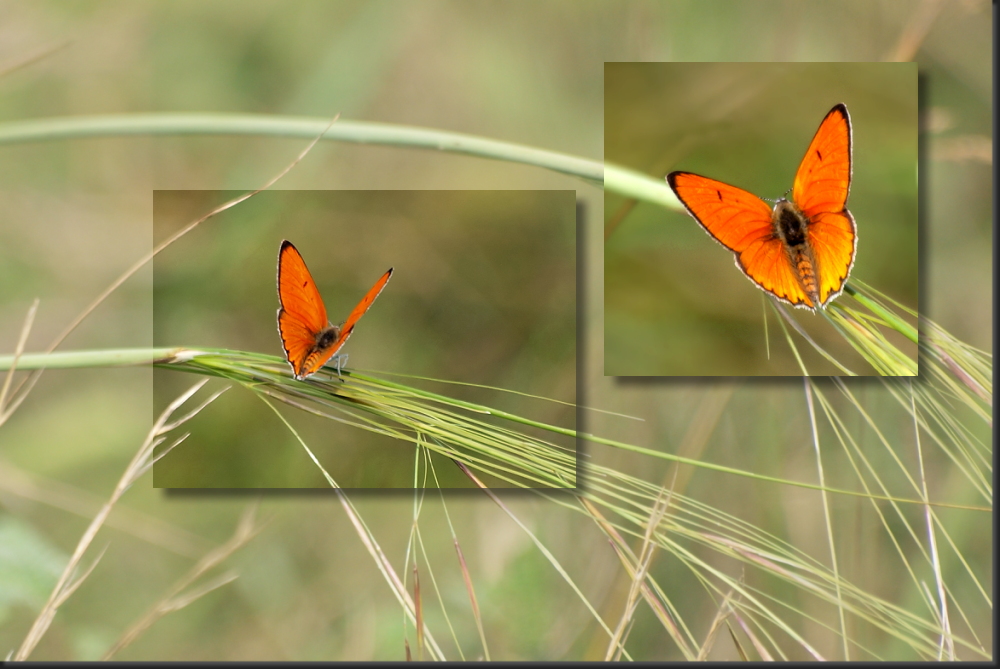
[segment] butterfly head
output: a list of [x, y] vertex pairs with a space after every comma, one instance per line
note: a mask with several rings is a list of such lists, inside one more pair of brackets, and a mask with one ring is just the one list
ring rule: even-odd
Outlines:
[[806, 244], [806, 232], [808, 225], [808, 221], [799, 208], [794, 202], [781, 198], [775, 204], [772, 214], [773, 227], [777, 235], [787, 247], [794, 247]]

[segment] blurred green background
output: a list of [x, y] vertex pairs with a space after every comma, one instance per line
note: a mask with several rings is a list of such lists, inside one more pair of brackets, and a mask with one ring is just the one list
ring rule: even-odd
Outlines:
[[[848, 205], [858, 225], [858, 249], [852, 274], [912, 309], [918, 308], [917, 71], [916, 63], [608, 63], [605, 67], [605, 160], [661, 178], [672, 170], [689, 171], [728, 183], [772, 201], [785, 195], [792, 185], [796, 169], [825, 114], [838, 102], [845, 103], [851, 115], [853, 135], [853, 176]], [[686, 376], [801, 375], [801, 370], [760, 290], [735, 267], [734, 254], [713, 241], [687, 213], [668, 211], [649, 203], [635, 203], [609, 191], [605, 195], [605, 374]], [[819, 345], [860, 376], [877, 373], [825, 319], [803, 310], [790, 310]], [[839, 370], [799, 338], [804, 364], [811, 374], [839, 374]], [[892, 341], [915, 358], [916, 346], [899, 336]], [[767, 334], [763, 320], [766, 311], [770, 320]]]
[[[380, 275], [391, 266], [395, 274], [342, 350], [349, 369], [380, 371], [519, 390], [573, 404], [576, 391], [576, 352], [575, 191], [560, 191], [312, 191], [266, 191], [201, 225], [154, 259], [154, 345], [226, 348], [284, 356], [277, 330], [276, 258], [281, 239], [289, 239], [299, 249], [323, 296], [331, 323], [340, 323]], [[202, 413], [191, 425], [192, 436], [153, 468], [156, 488], [328, 487], [327, 482], [284, 425], [251, 394], [231, 391], [218, 400], [215, 411]], [[413, 445], [281, 406], [282, 411], [342, 488], [413, 487]], [[480, 388], [431, 384], [428, 389], [547, 423], [572, 426], [575, 414], [570, 406]], [[197, 191], [157, 191], [154, 196], [154, 230], [157, 241], [238, 194]], [[156, 406], [164, 406], [190, 385], [190, 378], [168, 369], [154, 372]], [[471, 487], [471, 482], [446, 459], [438, 463], [444, 487]], [[509, 485], [489, 478], [489, 485]]]
[[[823, 2], [378, 1], [11, 1], [0, 4], [0, 122], [65, 115], [166, 111], [220, 111], [332, 116], [460, 131], [600, 160], [604, 154], [605, 61], [916, 61], [926, 83], [926, 188], [921, 194], [921, 310], [962, 340], [989, 350], [992, 344], [992, 38], [989, 2], [860, 1]], [[256, 499], [271, 524], [227, 563], [241, 578], [161, 620], [119, 656], [128, 660], [397, 660], [405, 658], [401, 609], [334, 497], [324, 494], [166, 493], [146, 477], [126, 493], [91, 551], [108, 546], [101, 563], [59, 611], [34, 660], [95, 659], [207, 550], [229, 537], [242, 509]], [[256, 189], [291, 161], [308, 142], [273, 138], [199, 136], [107, 138], [0, 146], [0, 346], [12, 352], [31, 299], [42, 298], [27, 350], [41, 351], [94, 297], [152, 246], [155, 191], [209, 191], [174, 220], [189, 220], [222, 200], [219, 191]], [[588, 412], [586, 431], [649, 448], [813, 482], [815, 468], [801, 380], [624, 379], [605, 377], [603, 190], [538, 168], [439, 152], [323, 142], [278, 185], [280, 190], [575, 190], [589, 213], [579, 263], [584, 272], [583, 385], [587, 405], [641, 419]], [[0, 586], [0, 650], [16, 649], [51, 589], [58, 572], [161, 410], [150, 368], [49, 370], [0, 432], [0, 508], [5, 548], [25, 557], [18, 589]], [[475, 491], [453, 491], [440, 500], [427, 497], [419, 523], [456, 632], [454, 641], [443, 631], [440, 610], [426, 609], [449, 658], [483, 656], [448, 528], [452, 522], [475, 587], [492, 658], [504, 659], [602, 659], [609, 637], [527, 536], [495, 503]], [[588, 518], [529, 493], [509, 491], [500, 499], [549, 548], [605, 621], [617, 621], [631, 583], [606, 538]], [[761, 526], [824, 563], [829, 555], [821, 497], [809, 492], [686, 467], [689, 494]], [[260, 283], [256, 315], [217, 332], [247, 331], [247, 346], [280, 355], [274, 320], [273, 264], [283, 230], [262, 226], [259, 264], [240, 226], [257, 206], [252, 201], [200, 229], [206, 261], [223, 262], [235, 242], [247, 264], [239, 276]], [[912, 609], [926, 604], [901, 577], [897, 554], [864, 503], [840, 500], [835, 511], [837, 535], [844, 537], [844, 576]], [[154, 270], [149, 265], [112, 295], [61, 347], [66, 350], [152, 346]], [[688, 150], [683, 159], [734, 171], [716, 174], [766, 194], [785, 190], [808, 139], [831, 103], [789, 114], [785, 147], [762, 168], [747, 170], [743, 155]], [[421, 362], [386, 326], [414, 298], [396, 276], [350, 342], [351, 364], [380, 368]], [[346, 273], [323, 266], [353, 248], [318, 220], [307, 238], [294, 237], [314, 273], [322, 274], [331, 308], [396, 260], [381, 255], [381, 243], [364, 247], [369, 266]], [[370, 491], [351, 495], [395, 570], [402, 571], [415, 500], [409, 491]], [[683, 562], [659, 553], [649, 568], [679, 605], [696, 638], [704, 639], [720, 607]], [[882, 437], [912, 449], [912, 421], [877, 382], [860, 378], [847, 384], [869, 410], [886, 419], [881, 436], [855, 415], [849, 424], [862, 444]], [[796, 630], [825, 657], [842, 658], [834, 610], [783, 592], [782, 596], [811, 619], [791, 617]], [[954, 513], [951, 529], [990, 592], [992, 551], [990, 514]], [[662, 627], [641, 605], [627, 647], [637, 660], [681, 659]], [[634, 454], [590, 446], [588, 459], [669, 486], [674, 468]], [[756, 291], [717, 246], [684, 215], [656, 211], [655, 234], [690, 233], [751, 296]], [[943, 457], [926, 468], [941, 499], [970, 501], [967, 483]], [[860, 640], [882, 659], [913, 659], [892, 637], [874, 632]], [[980, 603], [965, 610], [984, 645], [992, 649], [992, 609]], [[722, 633], [707, 658], [739, 659], [731, 640]], [[739, 568], [699, 546], [687, 546], [715, 566]], [[479, 354], [445, 358], [456, 375]], [[746, 141], [764, 128], [751, 124], [731, 134]], [[650, 161], [672, 145], [649, 138]], [[873, 226], [859, 219], [863, 255]], [[843, 457], [825, 467], [849, 472]], [[773, 174], [777, 185], [749, 181]], [[789, 658], [806, 657], [791, 643]]]

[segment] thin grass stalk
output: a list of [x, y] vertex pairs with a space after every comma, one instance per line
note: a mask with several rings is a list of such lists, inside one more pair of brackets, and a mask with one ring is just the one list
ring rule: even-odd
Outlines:
[[[930, 507], [925, 505], [924, 513], [930, 559], [933, 568], [937, 593], [937, 603], [939, 616], [944, 632], [941, 637], [941, 647], [938, 660], [942, 660], [946, 648], [949, 661], [956, 659], [954, 644], [951, 638], [951, 628], [947, 600], [944, 590], [944, 586], [934, 526], [933, 511]], [[914, 419], [914, 437], [916, 453], [916, 459], [919, 466], [919, 476], [922, 493], [925, 499], [929, 498], [929, 494], [920, 437], [919, 424], [917, 420], [917, 411], [911, 382], [910, 386], [911, 414]]]
[[[718, 607], [706, 633], [704, 642], [700, 646], [697, 658], [697, 661], [706, 661], [709, 654], [712, 649], [719, 630], [722, 628], [723, 624], [729, 616], [731, 612], [729, 601], [730, 596], [728, 594]], [[750, 657], [745, 652], [734, 637], [734, 642], [743, 661], [749, 661]]]
[[[264, 397], [258, 397], [271, 409], [305, 450], [335, 491], [348, 518], [376, 566], [383, 576], [404, 612], [412, 622], [416, 622], [416, 606], [404, 583], [396, 573], [374, 535], [343, 490], [323, 467], [311, 450], [281, 413]], [[446, 659], [430, 630], [425, 629], [424, 634], [432, 659], [439, 660]], [[409, 654], [409, 646], [406, 642], [407, 654]]]
[[[449, 513], [445, 497], [441, 485], [436, 485], [444, 514], [456, 552], [459, 566], [470, 602], [471, 613], [476, 623], [478, 633], [483, 650], [483, 659], [487, 661], [491, 660], [488, 642], [483, 623], [482, 617], [471, 574], [463, 553], [457, 533]], [[456, 640], [456, 646], [462, 651]], [[436, 469], [433, 472], [436, 480]], [[429, 468], [432, 467], [428, 458]], [[461, 659], [465, 659], [463, 652]]]
[[[471, 480], [492, 499], [495, 504], [511, 518], [532, 541], [536, 547], [549, 562], [553, 565], [565, 582], [569, 585], [580, 600], [587, 608], [595, 620], [610, 638], [614, 637], [614, 633], [569, 575], [561, 566], [555, 557], [530, 529], [525, 526], [520, 520], [502, 501], [499, 497], [476, 477], [473, 472], [459, 462], [456, 463]], [[633, 659], [622, 646], [621, 652], [628, 660]]]
[[638, 602], [638, 598], [649, 571], [649, 567], [656, 552], [651, 536], [666, 512], [669, 504], [669, 496], [661, 496], [654, 505], [650, 520], [646, 524], [646, 530], [643, 540], [641, 552], [636, 562], [635, 569], [630, 575], [632, 579], [621, 617], [606, 651], [605, 662], [620, 657], [620, 648], [624, 647], [628, 632], [631, 628]]
[[743, 617], [739, 615], [739, 611], [735, 610], [730, 603], [730, 609], [732, 613], [732, 617], [736, 620], [740, 628], [751, 641], [760, 656], [761, 660], [767, 662], [774, 661], [774, 657], [769, 653], [763, 643], [760, 639], [759, 635], [755, 634]]
[[7, 398], [14, 375], [18, 360], [23, 353], [34, 319], [40, 300], [36, 298], [30, 306], [25, 318], [14, 354], [4, 379], [3, 386], [0, 390], [0, 426], [2, 426], [13, 413], [30, 390], [30, 386], [8, 405]]
[[[421, 554], [432, 586], [449, 632], [462, 660], [466, 659], [454, 627], [445, 605], [445, 598], [439, 587], [438, 579], [435, 574], [420, 531], [419, 520], [425, 497], [426, 482], [421, 486], [419, 480], [422, 470], [426, 476], [426, 469], [416, 466], [414, 470], [414, 505], [412, 522], [402, 568], [404, 586], [406, 585], [411, 561], [414, 578], [413, 597], [416, 607], [416, 617], [415, 628], [417, 636], [417, 658], [422, 658], [423, 651], [424, 601], [420, 585], [417, 555]], [[415, 458], [422, 459], [426, 457], [426, 451], [419, 447], [415, 453]], [[407, 619], [404, 613], [402, 630], [408, 630]]]
[[[98, 513], [105, 500], [77, 487], [22, 470], [6, 460], [0, 458], [0, 489], [4, 492], [41, 505], [45, 505], [90, 520]], [[195, 559], [210, 548], [206, 540], [182, 528], [173, 525], [155, 516], [119, 505], [108, 518], [105, 524], [124, 533], [182, 557]]]
[[[764, 615], [771, 623], [776, 624], [799, 642], [805, 642], [757, 597], [772, 599], [779, 606], [787, 607], [787, 602], [775, 600], [769, 595], [761, 591], [744, 591], [745, 585], [728, 578], [725, 574], [715, 569], [675, 543], [661, 537], [659, 542], [670, 554], [688, 564], [697, 578], [702, 581], [712, 590], [722, 593], [707, 577], [712, 576], [732, 588], [737, 588], [743, 593], [752, 609]], [[834, 593], [827, 594], [820, 582], [804, 581], [800, 576], [796, 576], [784, 569], [773, 570], [778, 565], [772, 560], [761, 560], [754, 556], [770, 554], [769, 552], [761, 553], [759, 549], [732, 543], [719, 536], [708, 542], [709, 547], [715, 542], [714, 552], [728, 545], [737, 551], [722, 550], [724, 552], [764, 567], [770, 565], [775, 574], [790, 579], [799, 586], [808, 585], [810, 591], [821, 596], [826, 601], [839, 605], [845, 605]], [[711, 535], [705, 535], [704, 530], [694, 529], [690, 532], [685, 532], [682, 527], [670, 527], [671, 535], [682, 535], [699, 542], [703, 542]], [[636, 537], [640, 536], [639, 530], [615, 523], [615, 526]], [[856, 594], [864, 602], [869, 595], [852, 589], [851, 593]], [[805, 645], [804, 647], [818, 659], [819, 655]], [[871, 609], [869, 605], [859, 609], [852, 606], [851, 610]], [[596, 496], [588, 495], [590, 499], [602, 503]], [[891, 625], [883, 623], [885, 627], [891, 631]], [[820, 570], [817, 575], [822, 573], [822, 566], [816, 566]], [[796, 611], [797, 616], [803, 615], [801, 611]], [[698, 502], [689, 500], [693, 505]]]
[[795, 343], [787, 329], [785, 323], [793, 329], [822, 356], [847, 376], [857, 376], [857, 374], [845, 366], [810, 337], [803, 327], [792, 315], [787, 307], [776, 300], [771, 300], [773, 306], [780, 316], [779, 322], [786, 340], [795, 357], [803, 376], [811, 376], [807, 369]]
[[[84, 533], [49, 597], [13, 658], [18, 661], [26, 660], [45, 634], [61, 605], [87, 577], [100, 558], [96, 560], [86, 572], [74, 581], [73, 579], [85, 553], [91, 544], [116, 503], [124, 493], [149, 467], [154, 462], [154, 448], [165, 440], [167, 422], [174, 412], [196, 393], [208, 379], [199, 382], [172, 402], [160, 416], [120, 478], [109, 499], [94, 518]], [[192, 415], [206, 406], [220, 395], [223, 389], [210, 396]]]
[[[695, 660], [695, 654], [691, 647], [693, 636], [666, 595], [652, 579], [641, 579], [640, 591], [644, 599], [685, 658], [689, 660]], [[626, 540], [613, 524], [609, 522], [594, 503], [585, 495], [577, 495], [577, 501], [608, 538], [622, 565], [634, 583], [639, 560]]]
[[73, 42], [68, 39], [35, 49], [36, 50], [25, 55], [21, 55], [0, 65], [0, 77], [3, 77], [16, 71], [38, 62], [68, 46]]
[[229, 572], [193, 591], [185, 593], [200, 578], [245, 545], [262, 530], [263, 526], [255, 526], [254, 517], [258, 503], [252, 503], [242, 514], [232, 537], [226, 542], [205, 555], [183, 576], [172, 586], [164, 597], [150, 608], [141, 618], [131, 625], [105, 653], [101, 658], [102, 662], [108, 660], [133, 642], [146, 630], [167, 614], [182, 609], [205, 594], [231, 582], [237, 578], [238, 574]]
[[[830, 508], [828, 495], [822, 491], [821, 496], [828, 546], [830, 553], [830, 562], [836, 598], [838, 602], [842, 600], [842, 594], [840, 590], [840, 572], [837, 554], [832, 515]], [[804, 377], [803, 381], [809, 418], [813, 449], [816, 463], [818, 480], [821, 486], [826, 486], [822, 454], [810, 381]], [[840, 629], [840, 634], [843, 644], [844, 661], [850, 660], [850, 650], [848, 643], [847, 627], [843, 607], [838, 606]]]
[[[806, 586], [808, 590], [837, 606], [841, 606], [855, 615], [861, 615], [877, 627], [900, 638], [915, 649], [922, 648], [923, 655], [934, 652], [935, 644], [924, 635], [928, 633], [940, 634], [940, 628], [914, 616], [898, 607], [879, 601], [833, 576], [823, 577], [824, 568], [810, 558], [806, 558], [812, 565], [809, 573], [822, 577], [820, 581], [806, 580], [782, 567], [771, 558], [763, 559], [766, 555], [773, 554], [773, 550], [762, 551], [749, 545], [741, 545], [719, 536], [712, 539], [701, 530], [686, 531], [683, 526], [672, 525], [668, 533], [703, 542], [709, 538], [709, 545], [716, 542], [715, 551], [721, 549], [740, 559], [744, 559], [800, 586]], [[690, 562], [697, 576], [703, 567], [695, 557], [687, 551], [678, 552], [678, 546], [661, 541], [660, 545], [676, 557], [683, 556], [683, 561]], [[897, 633], [896, 627], [903, 619], [908, 620], [907, 627], [918, 630], [924, 641]], [[614, 526], [638, 538], [640, 533], [634, 524], [625, 525], [615, 522]], [[751, 600], [753, 608], [764, 613], [773, 623], [774, 613], [758, 602]], [[823, 580], [839, 584], [838, 588], [845, 588], [839, 593], [832, 591], [828, 594], [822, 584]], [[679, 500], [674, 508], [683, 511], [691, 504], [698, 504], [693, 500]], [[793, 548], [780, 542], [776, 546], [781, 553], [794, 552]], [[605, 500], [589, 494], [589, 498], [605, 507]], [[729, 585], [743, 591], [744, 585], [732, 581]], [[732, 529], [720, 528], [723, 532], [732, 534]], [[726, 581], [726, 577], [717, 573], [716, 575]], [[758, 534], [757, 529], [744, 525]], [[771, 597], [761, 591], [760, 596]], [[746, 591], [745, 596], [751, 597], [751, 593]], [[775, 601], [785, 607], [785, 602]], [[792, 564], [783, 559], [782, 563]], [[857, 604], [849, 604], [852, 599]], [[776, 542], [772, 537], [770, 543]], [[726, 547], [734, 549], [730, 552]]]

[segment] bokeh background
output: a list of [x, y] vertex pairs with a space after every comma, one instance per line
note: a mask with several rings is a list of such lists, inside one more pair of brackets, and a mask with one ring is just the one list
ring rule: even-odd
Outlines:
[[[823, 117], [838, 101], [846, 104], [853, 121], [853, 177], [848, 205], [858, 225], [858, 250], [851, 274], [912, 309], [918, 309], [918, 75], [916, 63], [608, 63], [605, 67], [605, 160], [660, 178], [674, 170], [689, 171], [728, 183], [773, 201], [789, 192], [798, 166]], [[609, 375], [726, 376], [801, 375], [801, 368], [759, 290], [735, 266], [733, 253], [715, 243], [685, 211], [667, 211], [658, 205], [633, 201], [610, 191], [605, 193], [605, 373]], [[792, 308], [793, 316], [823, 349], [858, 375], [875, 375], [875, 371], [823, 317]], [[804, 366], [812, 374], [839, 374], [839, 370], [800, 338]], [[900, 336], [890, 340], [914, 358], [916, 346]], [[763, 314], [771, 321], [766, 333]]]
[[[604, 62], [915, 61], [926, 80], [926, 191], [921, 194], [921, 307], [956, 337], [986, 350], [992, 349], [992, 6], [984, 1], [705, 2], [494, 1], [102, 1], [9, 0], [0, 4], [0, 122], [68, 115], [168, 111], [207, 111], [332, 116], [460, 131], [600, 160], [604, 154]], [[270, 522], [260, 535], [225, 563], [241, 576], [157, 623], [118, 657], [133, 660], [397, 660], [405, 658], [403, 616], [397, 602], [335, 499], [326, 494], [168, 494], [145, 478], [128, 491], [97, 538], [104, 558], [61, 609], [34, 660], [94, 659], [203, 555], [230, 536], [241, 512], [255, 499]], [[37, 351], [153, 244], [154, 191], [249, 190], [259, 187], [297, 155], [307, 142], [261, 137], [180, 136], [103, 138], [0, 146], [0, 349], [12, 351], [31, 300], [42, 298], [27, 350]], [[605, 377], [603, 190], [543, 169], [431, 151], [323, 142], [278, 185], [279, 190], [574, 190], [589, 212], [579, 260], [585, 276], [581, 345], [587, 405], [641, 419], [589, 413], [587, 431], [641, 446], [791, 479], [816, 480], [801, 380], [622, 379]], [[26, 401], [0, 429], [0, 546], [23, 558], [0, 589], [0, 647], [4, 656], [20, 643], [82, 533], [165, 405], [153, 396], [153, 371], [141, 368], [46, 371]], [[457, 631], [445, 650], [450, 658], [483, 656], [448, 529], [451, 522], [474, 582], [493, 659], [601, 659], [608, 646], [605, 632], [525, 533], [495, 503], [475, 491], [455, 491], [442, 499], [427, 497], [421, 519], [427, 563], [433, 565]], [[531, 493], [509, 492], [501, 500], [548, 548], [605, 620], [616, 621], [632, 582], [593, 521]], [[767, 529], [825, 564], [828, 556], [821, 497], [805, 491], [687, 467], [687, 493]], [[841, 563], [851, 581], [911, 608], [925, 605], [904, 581], [894, 551], [862, 504], [840, 499], [836, 510], [842, 546], [856, 546]], [[149, 265], [114, 293], [62, 346], [66, 350], [152, 346], [154, 270]], [[402, 570], [415, 506], [412, 492], [361, 493], [352, 497], [395, 570]], [[683, 610], [696, 638], [705, 638], [720, 605], [677, 559], [659, 554], [649, 568]], [[992, 555], [990, 514], [955, 512], [948, 520], [990, 592]], [[662, 627], [641, 605], [627, 643], [634, 659], [681, 659]], [[797, 630], [825, 657], [842, 658], [834, 610], [792, 600], [811, 620], [796, 619]], [[351, 340], [353, 362], [389, 366], [362, 348], [388, 335], [375, 324], [399, 309], [397, 276]], [[629, 452], [589, 447], [590, 460], [670, 485], [673, 467]], [[824, 110], [809, 107], [786, 132], [790, 156], [769, 162], [782, 190]], [[941, 459], [927, 469], [942, 499], [970, 501], [965, 482]], [[334, 282], [368, 279], [368, 271], [346, 275], [324, 269], [320, 227], [301, 247], [312, 269]], [[871, 410], [891, 406], [883, 387], [864, 378], [848, 385]], [[860, 640], [882, 659], [913, 659], [894, 639], [875, 633]], [[988, 653], [992, 648], [992, 609], [972, 604], [966, 611]], [[883, 437], [910, 445], [912, 417], [890, 414]], [[239, 237], [237, 218], [217, 221], [206, 223], [202, 235]], [[264, 294], [279, 239], [268, 238], [259, 268]], [[729, 638], [720, 633], [707, 658], [740, 659]], [[720, 252], [688, 218], [661, 211], [704, 244]], [[878, 440], [861, 420], [852, 423], [867, 444]], [[270, 328], [272, 304], [251, 327]], [[433, 626], [442, 630], [440, 612], [427, 608]], [[715, 553], [710, 564], [734, 568]], [[806, 659], [790, 644], [789, 658]]]
[[[465, 385], [430, 384], [427, 389], [552, 424], [573, 425], [576, 388], [576, 207], [574, 191], [296, 190], [264, 192], [198, 227], [153, 259], [153, 342], [156, 347], [189, 346], [283, 354], [277, 330], [276, 258], [281, 239], [289, 239], [299, 249], [323, 296], [331, 322], [340, 324], [369, 288], [391, 265], [393, 277], [343, 348], [349, 369], [400, 374], [508, 389], [561, 401], [542, 403], [528, 397]], [[221, 396], [214, 411], [201, 414], [190, 425], [192, 436], [154, 467], [154, 486], [168, 488], [247, 488], [330, 487], [281, 421], [248, 392]], [[342, 488], [411, 488], [414, 482], [412, 445], [283, 406], [281, 410]], [[157, 191], [154, 196], [154, 237], [162, 240], [239, 192]], [[154, 404], [164, 407], [190, 384], [190, 378], [169, 370], [154, 371]], [[469, 488], [473, 484], [446, 459], [441, 460], [440, 486]], [[572, 449], [572, 439], [551, 438]], [[489, 477], [489, 486], [506, 485]]]

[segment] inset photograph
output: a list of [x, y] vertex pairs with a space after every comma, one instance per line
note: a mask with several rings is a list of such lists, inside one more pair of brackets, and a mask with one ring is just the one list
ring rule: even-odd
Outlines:
[[605, 63], [605, 179], [632, 180], [656, 196], [630, 198], [613, 188], [605, 189], [605, 376], [912, 376], [917, 374], [918, 248], [918, 81], [916, 63]]
[[[186, 429], [192, 435], [164, 454], [154, 467], [154, 487], [191, 489], [300, 488], [341, 488], [496, 487], [574, 488], [577, 446], [572, 438], [534, 425], [554, 425], [572, 430], [576, 419], [576, 210], [575, 191], [265, 191], [206, 221], [166, 249], [154, 262], [154, 346], [200, 351], [191, 363], [219, 378], [208, 389], [227, 390]], [[160, 241], [239, 193], [198, 191], [156, 191], [154, 198], [155, 240]], [[192, 385], [194, 377], [171, 367], [155, 371], [154, 390], [157, 412]], [[451, 453], [481, 464], [469, 473], [458, 469]]]

